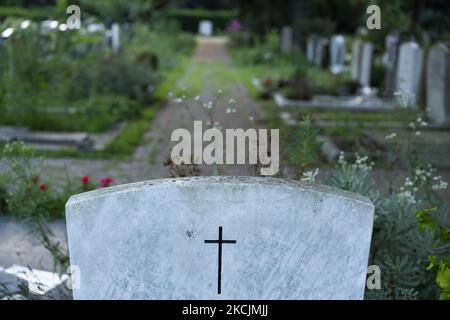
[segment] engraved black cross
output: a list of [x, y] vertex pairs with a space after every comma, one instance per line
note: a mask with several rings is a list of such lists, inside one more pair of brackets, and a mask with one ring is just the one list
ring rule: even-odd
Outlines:
[[237, 240], [223, 240], [222, 237], [222, 226], [219, 226], [219, 236], [218, 240], [204, 240], [204, 243], [213, 243], [213, 244], [217, 243], [218, 245], [218, 294], [221, 294], [221, 281], [222, 261], [222, 244], [235, 244]]

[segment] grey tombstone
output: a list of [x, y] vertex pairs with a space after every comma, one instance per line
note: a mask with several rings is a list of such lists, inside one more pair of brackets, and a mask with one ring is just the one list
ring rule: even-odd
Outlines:
[[326, 47], [328, 43], [328, 41], [326, 38], [318, 37], [315, 44], [315, 60], [314, 62], [316, 66], [320, 68], [324, 66], [325, 55], [326, 51]]
[[362, 54], [362, 50], [363, 44], [362, 40], [358, 39], [354, 39], [352, 43], [352, 50], [351, 71], [351, 78], [354, 80], [359, 80], [360, 76], [360, 70]]
[[315, 60], [315, 49], [316, 45], [317, 37], [316, 35], [310, 35], [309, 37], [308, 35], [306, 50], [306, 58], [308, 62], [313, 63]]
[[373, 48], [373, 44], [369, 42], [364, 42], [362, 46], [362, 50], [360, 66], [359, 81], [359, 82], [363, 88], [369, 88], [370, 86], [371, 72], [372, 66]]
[[384, 88], [384, 93], [386, 97], [393, 97], [396, 89], [396, 75], [398, 55], [398, 51], [400, 38], [398, 32], [392, 32], [386, 36], [385, 41], [385, 55], [386, 61], [385, 59], [386, 72]]
[[400, 46], [396, 82], [396, 90], [402, 93], [414, 94], [414, 99], [412, 99], [412, 104], [415, 105], [416, 100], [418, 93], [420, 84], [422, 68], [423, 56], [423, 52], [419, 45], [415, 42], [405, 42]]
[[429, 116], [435, 124], [448, 126], [450, 123], [450, 52], [449, 43], [440, 42], [433, 46], [429, 53], [427, 73], [427, 109], [429, 109]]
[[291, 50], [293, 38], [293, 34], [292, 29], [290, 26], [284, 26], [281, 31], [281, 50], [283, 53], [287, 53]]
[[374, 206], [367, 198], [334, 188], [281, 179], [248, 177], [219, 177], [215, 176], [155, 180], [101, 189], [74, 196], [68, 201], [66, 208], [70, 261], [78, 269], [77, 288], [73, 290], [74, 299], [363, 299], [373, 221]]
[[345, 66], [345, 40], [343, 36], [341, 35], [336, 35], [331, 38], [330, 45], [330, 69], [333, 74], [337, 74], [342, 72], [344, 70]]
[[203, 36], [212, 36], [213, 32], [213, 24], [211, 21], [207, 20], [201, 20], [199, 23], [199, 34]]

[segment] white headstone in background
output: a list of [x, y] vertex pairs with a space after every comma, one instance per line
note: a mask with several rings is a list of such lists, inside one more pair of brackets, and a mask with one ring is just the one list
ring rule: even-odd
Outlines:
[[352, 43], [352, 50], [351, 71], [351, 76], [353, 80], [359, 80], [360, 78], [361, 67], [362, 53], [363, 42], [359, 39], [354, 39]]
[[101, 189], [71, 197], [66, 206], [66, 212], [71, 265], [76, 265], [80, 276], [77, 280], [80, 288], [73, 291], [74, 299], [363, 299], [373, 221], [374, 205], [367, 199], [358, 195], [327, 187], [280, 179], [247, 177], [191, 177], [187, 178], [157, 180]]
[[213, 24], [211, 21], [207, 20], [201, 20], [199, 23], [199, 34], [203, 36], [211, 36], [213, 33]]
[[361, 86], [366, 88], [370, 87], [371, 72], [372, 66], [373, 48], [373, 44], [369, 42], [364, 42], [362, 48], [361, 62], [360, 69], [359, 82]]
[[[414, 42], [405, 42], [400, 46], [399, 53], [397, 72], [396, 85], [396, 90], [402, 93], [412, 93], [417, 98], [419, 88], [422, 69], [423, 54], [422, 50], [418, 44]], [[415, 104], [415, 101], [412, 102]]]
[[330, 69], [333, 74], [337, 74], [343, 71], [345, 66], [345, 40], [343, 36], [341, 35], [336, 35], [331, 38], [330, 45]]
[[440, 42], [435, 45], [430, 51], [428, 59], [427, 78], [427, 107], [429, 110], [429, 115], [435, 124], [442, 125], [450, 125], [450, 51], [449, 44]]
[[117, 52], [120, 48], [120, 27], [118, 23], [113, 23], [111, 27], [111, 46], [113, 51]]
[[288, 26], [284, 26], [282, 29], [281, 34], [281, 51], [284, 53], [288, 53], [291, 49], [293, 37], [292, 28]]

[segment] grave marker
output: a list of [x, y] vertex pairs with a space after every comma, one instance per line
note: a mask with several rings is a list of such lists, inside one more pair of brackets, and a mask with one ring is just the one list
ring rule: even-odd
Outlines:
[[398, 32], [391, 32], [385, 39], [385, 44], [386, 66], [385, 89], [385, 97], [393, 97], [396, 89], [395, 84], [396, 86], [396, 73], [398, 57], [398, 50], [400, 38]]
[[369, 88], [370, 86], [371, 72], [372, 67], [373, 45], [372, 43], [368, 42], [364, 42], [362, 46], [362, 50], [361, 61], [360, 67], [359, 82], [363, 88]]
[[345, 59], [345, 40], [343, 36], [341, 35], [336, 35], [331, 38], [330, 49], [330, 69], [333, 74], [341, 73], [344, 69]]
[[316, 40], [315, 45], [315, 65], [320, 68], [323, 67], [324, 63], [325, 54], [326, 46], [328, 42], [326, 38], [322, 38], [320, 37]]
[[213, 32], [213, 24], [211, 21], [207, 20], [201, 20], [199, 23], [199, 34], [203, 36], [212, 36]]
[[427, 75], [427, 106], [429, 110], [429, 115], [435, 124], [442, 125], [450, 125], [450, 52], [449, 43], [440, 42], [433, 46], [429, 53]]
[[405, 42], [400, 46], [398, 64], [396, 83], [396, 87], [397, 91], [405, 93], [412, 93], [415, 98], [412, 102], [413, 105], [415, 105], [419, 91], [420, 82], [422, 67], [423, 54], [422, 50], [418, 44], [414, 42]]
[[352, 45], [352, 50], [351, 71], [351, 76], [353, 80], [359, 80], [360, 76], [360, 68], [362, 56], [362, 50], [363, 44], [362, 40], [358, 39], [354, 39]]
[[66, 205], [66, 213], [71, 264], [79, 268], [78, 288], [73, 291], [75, 299], [363, 299], [372, 228], [374, 207], [369, 200], [361, 196], [336, 189], [289, 180], [249, 177], [191, 177], [185, 178], [156, 180], [101, 189], [72, 197]]
[[307, 40], [307, 46], [306, 57], [308, 62], [313, 63], [315, 60], [315, 49], [316, 45], [317, 37], [316, 35], [310, 35]]
[[292, 32], [292, 28], [288, 26], [284, 26], [282, 29], [281, 34], [281, 50], [283, 53], [287, 53], [291, 50], [292, 44], [293, 33]]

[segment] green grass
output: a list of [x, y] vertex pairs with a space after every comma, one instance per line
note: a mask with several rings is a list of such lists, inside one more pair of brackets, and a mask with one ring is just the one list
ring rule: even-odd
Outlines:
[[177, 91], [173, 92], [176, 94], [186, 94], [192, 97], [202, 93], [207, 89], [213, 92], [220, 90], [227, 92], [233, 84], [242, 83], [241, 75], [233, 65], [226, 61], [200, 62], [193, 60], [187, 68], [185, 73], [179, 79], [177, 86]]
[[143, 134], [148, 130], [150, 122], [152, 121], [156, 113], [154, 109], [146, 109], [141, 118], [135, 121], [130, 122], [120, 133], [117, 138], [112, 141], [105, 149], [103, 152], [112, 155], [121, 155], [126, 156], [131, 154], [141, 141]]

